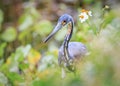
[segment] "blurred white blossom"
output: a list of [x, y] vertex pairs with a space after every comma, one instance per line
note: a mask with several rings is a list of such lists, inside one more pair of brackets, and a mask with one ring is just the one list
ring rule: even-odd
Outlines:
[[92, 11], [89, 11], [88, 14], [90, 16], [92, 16]]
[[79, 16], [81, 23], [85, 22], [88, 18], [88, 15], [85, 13], [81, 13]]
[[86, 21], [89, 17], [90, 16], [92, 16], [92, 12], [87, 10], [83, 9], [80, 14], [79, 17], [79, 18], [81, 22], [82, 23]]

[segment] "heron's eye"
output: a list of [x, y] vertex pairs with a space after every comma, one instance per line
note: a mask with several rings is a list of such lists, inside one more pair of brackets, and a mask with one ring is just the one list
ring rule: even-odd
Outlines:
[[66, 23], [66, 21], [64, 19], [62, 22], [62, 25], [65, 25]]

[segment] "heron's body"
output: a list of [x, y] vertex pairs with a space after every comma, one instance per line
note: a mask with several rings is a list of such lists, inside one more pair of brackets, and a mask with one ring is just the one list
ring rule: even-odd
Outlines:
[[[81, 58], [85, 56], [87, 52], [86, 46], [80, 42], [69, 42], [68, 46], [69, 58], [70, 59], [74, 61], [77, 60], [79, 62]], [[63, 45], [62, 45], [59, 50], [58, 60], [58, 64], [61, 65], [63, 64], [61, 63], [65, 63], [65, 58], [63, 50]]]

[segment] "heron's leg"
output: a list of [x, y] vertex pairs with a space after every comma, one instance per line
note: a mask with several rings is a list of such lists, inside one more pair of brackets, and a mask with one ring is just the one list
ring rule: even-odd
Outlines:
[[61, 74], [62, 79], [66, 77], [66, 73], [63, 67], [62, 69], [62, 76]]

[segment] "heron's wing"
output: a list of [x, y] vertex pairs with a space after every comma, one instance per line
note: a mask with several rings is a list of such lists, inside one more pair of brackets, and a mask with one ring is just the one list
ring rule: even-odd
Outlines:
[[[86, 55], [87, 51], [86, 46], [83, 44], [79, 42], [70, 42], [68, 46], [68, 49], [70, 57], [69, 58], [74, 60], [75, 59], [79, 59], [84, 56]], [[61, 46], [59, 50], [58, 62], [60, 66], [61, 64], [61, 63], [65, 61], [64, 53], [63, 50], [63, 46]]]
[[80, 58], [86, 55], [87, 51], [86, 46], [83, 44], [79, 42], [70, 42], [68, 48], [70, 56], [74, 58]]

